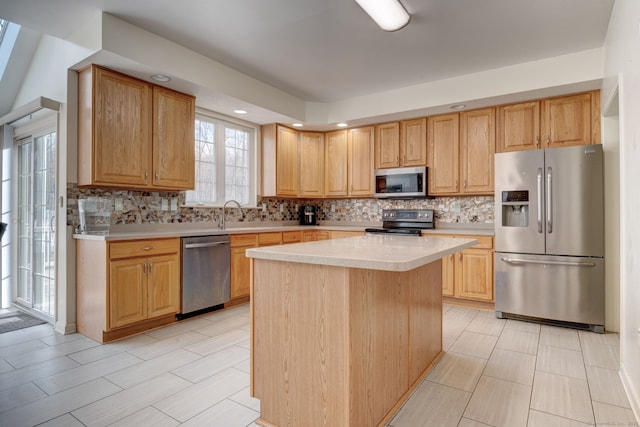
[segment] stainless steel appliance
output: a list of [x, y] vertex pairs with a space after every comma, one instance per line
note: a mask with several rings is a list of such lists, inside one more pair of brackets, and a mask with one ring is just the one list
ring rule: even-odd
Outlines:
[[425, 209], [401, 209], [399, 210], [383, 210], [382, 214], [383, 224], [383, 228], [369, 228], [365, 229], [365, 233], [370, 234], [391, 234], [421, 236], [421, 229], [430, 229], [434, 228], [434, 214], [433, 210]]
[[186, 237], [181, 239], [182, 245], [181, 251], [182, 263], [182, 292], [181, 313], [178, 317], [182, 318], [217, 308], [222, 304], [230, 300], [230, 240], [228, 235], [214, 235], [216, 236]]
[[375, 198], [402, 198], [406, 199], [413, 198], [425, 198], [427, 195], [427, 167], [405, 167], [401, 168], [381, 169], [375, 170]]
[[317, 206], [306, 206], [302, 206], [299, 211], [299, 220], [301, 225], [317, 225]]
[[604, 218], [603, 157], [601, 144], [495, 154], [495, 196], [496, 204], [495, 235], [495, 271], [496, 299], [495, 308], [497, 317], [523, 317], [604, 332]]

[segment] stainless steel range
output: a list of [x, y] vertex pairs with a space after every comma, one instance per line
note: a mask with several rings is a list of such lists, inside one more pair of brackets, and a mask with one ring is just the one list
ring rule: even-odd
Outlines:
[[364, 230], [368, 234], [392, 234], [420, 236], [422, 229], [434, 229], [434, 211], [429, 209], [399, 209], [397, 210], [383, 210], [382, 214], [383, 224], [382, 228], [368, 228]]

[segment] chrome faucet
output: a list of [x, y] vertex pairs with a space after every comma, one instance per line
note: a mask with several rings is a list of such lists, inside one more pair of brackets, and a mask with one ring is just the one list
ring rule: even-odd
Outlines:
[[224, 204], [222, 208], [222, 212], [221, 219], [219, 223], [218, 228], [221, 230], [225, 230], [225, 220], [226, 208], [229, 203], [235, 203], [240, 211], [242, 215], [242, 218], [244, 218], [245, 214], [240, 204], [240, 203], [235, 200], [229, 200], [224, 203]]

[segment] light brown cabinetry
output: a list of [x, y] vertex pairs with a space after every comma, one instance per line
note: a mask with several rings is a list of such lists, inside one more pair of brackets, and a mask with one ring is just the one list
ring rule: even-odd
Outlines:
[[364, 232], [358, 231], [347, 231], [335, 230], [331, 230], [330, 234], [330, 238], [333, 239], [344, 238], [349, 237], [362, 236]]
[[[488, 302], [494, 302], [493, 253], [493, 238], [488, 236], [466, 235], [440, 235], [440, 237], [469, 238], [477, 240], [478, 244], [471, 248], [466, 249], [458, 253], [450, 255], [442, 259], [442, 288], [444, 296], [460, 299]], [[430, 234], [429, 236], [438, 237]]]
[[152, 85], [148, 83], [98, 66], [92, 65], [78, 72], [78, 184], [82, 186], [97, 186], [117, 188], [186, 190], [194, 188], [194, 142], [195, 98], [190, 96]]
[[348, 160], [348, 183], [350, 196], [371, 197], [374, 193], [374, 143], [375, 139], [374, 130], [374, 126], [369, 126], [365, 127], [350, 129], [348, 132], [348, 145], [349, 149]]
[[419, 119], [408, 120], [383, 124], [376, 126], [375, 163], [375, 169], [402, 167], [405, 166], [424, 166], [427, 162], [426, 126], [426, 118], [417, 118]]
[[600, 96], [598, 90], [585, 93], [502, 106], [498, 107], [496, 152], [502, 152], [579, 145], [600, 144]]
[[493, 193], [493, 169], [495, 145], [495, 109], [489, 108], [456, 114], [450, 114], [428, 118], [427, 146], [428, 150], [429, 180], [429, 195], [455, 195], [488, 194]]
[[240, 235], [230, 235], [231, 258], [230, 277], [230, 294], [231, 300], [248, 297], [250, 290], [250, 260], [245, 255], [246, 249], [258, 246], [258, 234], [244, 234]]
[[297, 231], [288, 231], [282, 232], [282, 244], [296, 243], [304, 241], [303, 240], [303, 233], [302, 229]]
[[300, 186], [298, 194], [299, 196], [316, 198], [323, 197], [324, 193], [323, 189], [324, 179], [324, 163], [325, 153], [324, 134], [319, 132], [300, 132], [299, 137], [298, 149], [299, 161]]
[[365, 197], [373, 197], [374, 189], [374, 158], [375, 126], [360, 127], [343, 131], [327, 132], [325, 142], [325, 197], [346, 197], [350, 196]]
[[298, 136], [296, 131], [282, 126], [277, 126], [276, 147], [276, 196], [298, 196]]
[[[180, 311], [180, 240], [176, 238], [113, 242], [82, 240], [77, 240], [77, 311], [78, 331], [100, 342], [105, 342], [175, 321], [174, 315]], [[101, 257], [104, 264], [98, 263]]]

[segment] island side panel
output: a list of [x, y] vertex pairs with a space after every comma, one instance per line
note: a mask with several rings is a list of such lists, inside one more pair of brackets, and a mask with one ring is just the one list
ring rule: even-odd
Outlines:
[[410, 353], [409, 384], [414, 387], [422, 378], [432, 363], [440, 354], [442, 350], [442, 292], [441, 288], [442, 280], [442, 262], [439, 260], [412, 271], [411, 282], [415, 284], [411, 286], [409, 331]]
[[411, 272], [402, 273], [376, 270], [350, 269], [350, 295], [351, 373], [350, 398], [351, 414], [351, 426], [376, 426], [402, 397], [408, 389], [409, 345], [409, 308], [410, 284], [407, 279], [412, 276]]
[[347, 315], [348, 269], [336, 267], [253, 259], [253, 285], [251, 299], [253, 307], [252, 338], [252, 377], [254, 394], [261, 402], [261, 417], [257, 422], [262, 425], [291, 426], [328, 426], [348, 425], [348, 353], [348, 324]]
[[103, 335], [106, 330], [106, 319], [108, 295], [108, 290], [106, 269], [107, 257], [107, 243], [103, 241], [77, 239], [76, 244], [76, 296], [77, 328], [78, 332], [99, 342], [105, 341]]

